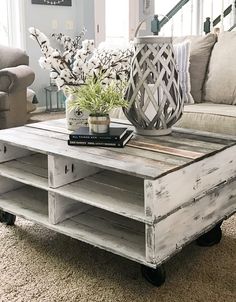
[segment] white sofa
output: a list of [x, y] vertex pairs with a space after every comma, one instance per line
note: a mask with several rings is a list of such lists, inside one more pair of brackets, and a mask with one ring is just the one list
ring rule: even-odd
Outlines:
[[[218, 37], [212, 33], [205, 36], [185, 37], [177, 38], [175, 42], [181, 42], [186, 39], [190, 39], [191, 43], [190, 58], [190, 67], [191, 93], [195, 103], [193, 104], [186, 104], [184, 108], [184, 113], [181, 119], [174, 126], [179, 127], [194, 129], [231, 135], [236, 135], [236, 60], [235, 56], [236, 52], [236, 32], [223, 32]], [[115, 110], [111, 116], [123, 119], [126, 118], [121, 110]]]

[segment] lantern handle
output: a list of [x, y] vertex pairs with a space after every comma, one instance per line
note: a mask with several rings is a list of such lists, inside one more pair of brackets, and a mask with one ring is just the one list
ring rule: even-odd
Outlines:
[[[134, 37], [136, 38], [139, 30], [143, 23], [146, 22], [150, 17], [153, 17], [153, 15], [150, 15], [147, 18], [143, 19], [138, 25], [137, 27], [134, 34]], [[169, 22], [170, 18], [167, 16], [166, 15], [160, 14], [158, 16], [162, 16], [164, 18], [168, 19]], [[154, 17], [158, 15], [154, 15]]]

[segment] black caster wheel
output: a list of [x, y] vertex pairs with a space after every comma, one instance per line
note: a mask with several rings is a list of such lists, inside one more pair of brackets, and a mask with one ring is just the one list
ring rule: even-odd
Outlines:
[[197, 244], [197, 245], [205, 247], [209, 247], [219, 243], [220, 242], [222, 237], [222, 233], [221, 226], [222, 222], [218, 224], [215, 227], [209, 231], [201, 236], [196, 240]]
[[7, 212], [5, 212], [1, 210], [0, 211], [0, 222], [5, 223], [5, 224], [10, 226], [14, 225], [16, 218], [16, 216]]
[[166, 275], [165, 270], [163, 266], [160, 266], [155, 269], [142, 265], [141, 267], [141, 271], [142, 275], [148, 282], [157, 287], [161, 286], [165, 281], [166, 277]]

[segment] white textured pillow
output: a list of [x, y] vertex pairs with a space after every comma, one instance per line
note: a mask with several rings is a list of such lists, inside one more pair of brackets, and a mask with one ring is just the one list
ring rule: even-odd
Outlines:
[[178, 68], [179, 74], [180, 83], [183, 93], [184, 103], [189, 104], [193, 104], [194, 100], [190, 92], [191, 91], [190, 76], [189, 70], [190, 48], [190, 41], [185, 41], [182, 43], [175, 44], [173, 45], [174, 49], [175, 57], [177, 65], [177, 70]]

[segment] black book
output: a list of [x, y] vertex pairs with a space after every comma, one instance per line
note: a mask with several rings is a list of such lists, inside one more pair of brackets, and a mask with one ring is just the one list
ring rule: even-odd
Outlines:
[[125, 146], [127, 142], [131, 139], [133, 135], [133, 131], [128, 130], [125, 134], [121, 139], [116, 141], [108, 140], [104, 142], [105, 141], [95, 140], [78, 140], [80, 139], [73, 140], [69, 139], [68, 141], [68, 145], [73, 146], [95, 146], [112, 147], [116, 147], [121, 148]]
[[113, 127], [111, 127], [107, 133], [101, 133], [101, 134], [90, 132], [88, 127], [80, 127], [79, 129], [73, 132], [69, 135], [69, 139], [72, 140], [82, 140], [87, 141], [91, 140], [92, 141], [97, 140], [101, 142], [102, 141], [106, 142], [107, 140], [110, 141], [117, 141], [119, 140], [126, 134], [127, 128]]

